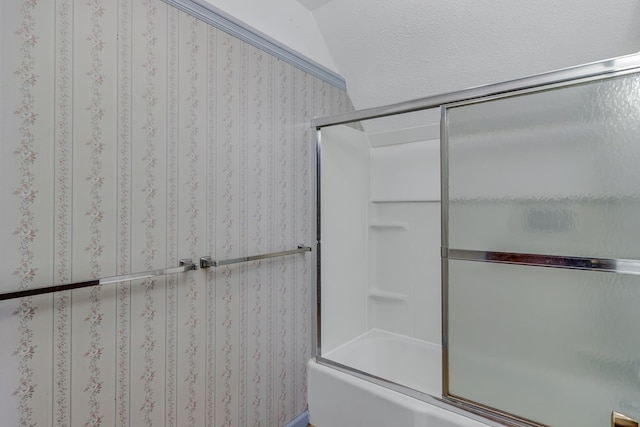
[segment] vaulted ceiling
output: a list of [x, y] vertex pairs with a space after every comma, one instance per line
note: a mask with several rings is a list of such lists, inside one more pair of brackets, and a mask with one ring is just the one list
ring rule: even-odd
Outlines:
[[311, 11], [338, 71], [346, 79], [349, 94], [356, 108], [368, 108], [520, 77], [640, 51], [640, 0], [620, 0], [605, 2], [598, 0], [439, 0], [296, 0]]
[[640, 0], [349, 0], [191, 0], [197, 2], [206, 1], [342, 75], [346, 79], [349, 96], [358, 110], [512, 79], [640, 51]]

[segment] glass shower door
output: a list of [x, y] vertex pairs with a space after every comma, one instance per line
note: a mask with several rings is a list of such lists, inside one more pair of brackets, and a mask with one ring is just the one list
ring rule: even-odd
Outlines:
[[529, 424], [556, 426], [607, 426], [613, 410], [640, 420], [640, 74], [630, 73], [584, 80], [443, 106], [443, 275], [445, 367], [444, 396], [476, 407], [497, 411]]

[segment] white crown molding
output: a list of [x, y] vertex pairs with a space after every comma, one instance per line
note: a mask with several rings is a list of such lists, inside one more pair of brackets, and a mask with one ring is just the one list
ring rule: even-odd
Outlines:
[[346, 90], [346, 83], [343, 77], [303, 55], [291, 49], [259, 31], [236, 19], [215, 7], [201, 0], [162, 0], [165, 2], [233, 36], [281, 59], [342, 90]]

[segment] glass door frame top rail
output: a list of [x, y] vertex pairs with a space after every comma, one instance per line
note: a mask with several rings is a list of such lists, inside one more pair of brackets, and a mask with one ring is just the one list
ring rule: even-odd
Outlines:
[[[569, 86], [607, 78], [640, 72], [640, 53], [594, 62], [500, 83], [485, 85], [454, 92], [436, 95], [395, 104], [313, 119], [310, 123], [315, 130], [316, 172], [316, 275], [317, 290], [314, 294], [316, 310], [314, 335], [315, 358], [318, 363], [329, 366], [393, 390], [493, 425], [524, 426], [545, 426], [534, 421], [526, 419], [450, 394], [448, 388], [448, 343], [447, 308], [448, 302], [446, 284], [448, 277], [448, 259], [495, 263], [516, 264], [552, 268], [572, 269], [640, 275], [640, 260], [599, 258], [452, 249], [448, 248], [448, 159], [446, 145], [447, 131], [446, 108], [560, 87]], [[432, 396], [337, 363], [322, 356], [321, 330], [322, 326], [321, 283], [322, 236], [321, 229], [321, 176], [322, 128], [425, 110], [439, 107], [442, 113], [440, 126], [441, 142], [441, 208], [442, 228], [441, 232], [442, 246], [442, 305], [443, 391], [442, 396]]]
[[413, 112], [460, 102], [468, 102], [474, 99], [503, 94], [535, 88], [568, 82], [591, 77], [601, 78], [613, 74], [620, 74], [628, 71], [632, 72], [640, 67], [640, 53], [636, 53], [552, 71], [509, 81], [478, 86], [466, 89], [412, 100], [380, 107], [369, 108], [346, 113], [316, 118], [311, 120], [311, 126], [318, 130], [326, 127]]

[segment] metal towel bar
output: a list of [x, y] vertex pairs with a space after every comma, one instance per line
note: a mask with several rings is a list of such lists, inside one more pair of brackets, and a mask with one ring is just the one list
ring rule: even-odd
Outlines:
[[[181, 259], [179, 267], [175, 267], [148, 271], [118, 276], [107, 277], [88, 281], [65, 284], [0, 293], [0, 301], [38, 295], [83, 288], [106, 284], [111, 284], [120, 282], [166, 275], [194, 270], [198, 268], [196, 264], [190, 259]], [[289, 255], [312, 251], [311, 247], [299, 245], [297, 249], [252, 256], [223, 260], [212, 260], [210, 256], [200, 258], [200, 268], [218, 267], [225, 265], [258, 260]]]
[[297, 249], [252, 256], [223, 260], [212, 260], [210, 256], [207, 256], [200, 258], [200, 267], [202, 268], [217, 267], [225, 265], [233, 264], [264, 259], [284, 256], [311, 251], [313, 248], [302, 245], [298, 245]]
[[133, 280], [153, 277], [189, 271], [197, 269], [197, 265], [193, 263], [191, 259], [181, 259], [179, 267], [174, 267], [163, 269], [152, 270], [148, 271], [130, 274], [97, 279], [88, 281], [44, 287], [8, 292], [0, 294], [0, 300], [5, 300], [37, 295], [82, 288]]

